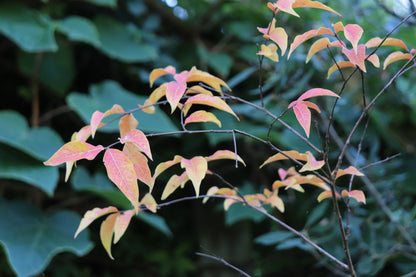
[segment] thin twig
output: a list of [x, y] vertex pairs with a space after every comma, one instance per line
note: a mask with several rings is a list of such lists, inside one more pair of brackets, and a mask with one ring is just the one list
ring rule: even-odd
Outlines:
[[226, 266], [229, 267], [234, 270], [238, 272], [242, 275], [247, 277], [251, 277], [252, 276], [248, 274], [242, 270], [235, 266], [231, 264], [222, 258], [216, 256], [203, 253], [199, 252], [196, 252], [195, 254], [200, 256], [212, 259], [218, 261], [222, 263]]

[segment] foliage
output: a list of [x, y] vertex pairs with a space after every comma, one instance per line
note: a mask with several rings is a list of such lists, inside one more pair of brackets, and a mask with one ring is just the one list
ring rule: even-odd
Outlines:
[[[56, 238], [56, 246], [45, 256], [41, 247], [34, 247], [33, 255], [41, 258], [38, 262], [21, 264], [14, 257], [21, 254], [11, 251], [20, 241], [4, 233], [0, 238], [12, 269], [21, 277], [41, 272], [54, 254], [65, 249], [84, 256], [92, 246], [84, 230], [88, 227], [99, 233], [101, 242], [110, 257], [123, 260], [122, 250], [130, 252], [128, 259], [142, 258], [144, 264], [161, 264], [153, 274], [181, 276], [195, 270], [179, 245], [173, 259], [161, 253], [161, 246], [142, 240], [146, 248], [123, 246], [123, 237], [155, 237], [154, 233], [135, 230], [136, 216], [168, 236], [172, 233], [161, 216], [181, 222], [192, 209], [187, 206], [175, 217], [169, 216], [166, 206], [186, 200], [203, 199], [206, 207], [219, 198], [224, 200], [226, 223], [233, 226], [252, 220], [261, 224], [254, 233], [243, 236], [247, 228], [235, 229], [231, 235], [243, 241], [259, 235], [254, 241], [267, 248], [240, 252], [257, 253], [255, 269], [244, 268], [258, 276], [295, 271], [300, 267], [285, 268], [285, 263], [271, 263], [270, 245], [295, 256], [308, 273], [314, 264], [326, 269], [324, 274], [346, 271], [351, 275], [404, 274], [414, 271], [414, 209], [411, 201], [414, 191], [404, 184], [411, 179], [412, 154], [411, 137], [393, 125], [415, 125], [406, 115], [413, 112], [416, 106], [409, 90], [415, 51], [401, 40], [367, 31], [371, 27], [356, 19], [339, 21], [339, 11], [346, 9], [340, 4], [330, 7], [317, 1], [279, 0], [264, 7], [252, 3], [242, 4], [201, 1], [197, 4], [184, 2], [172, 9], [175, 16], [166, 16], [167, 8], [157, 1], [127, 1], [123, 4], [110, 1], [49, 2], [32, 4], [1, 3], [0, 31], [21, 50], [16, 55], [21, 74], [31, 79], [31, 87], [20, 86], [19, 95], [32, 103], [31, 128], [17, 111], [3, 111], [0, 116], [2, 151], [7, 160], [0, 163], [0, 177], [26, 182], [40, 189], [28, 196], [38, 208], [28, 208], [27, 203], [3, 201], [1, 212], [16, 213], [13, 217]], [[82, 213], [87, 210], [75, 234], [78, 248], [68, 248], [67, 233], [55, 232], [76, 220], [73, 213], [61, 209], [60, 205], [72, 207]], [[58, 184], [58, 169], [41, 165], [44, 160], [47, 166], [66, 164], [65, 180], [71, 183], [75, 191]], [[65, 98], [69, 106], [87, 125], [83, 127], [73, 115], [56, 116], [55, 112], [68, 111], [68, 107], [51, 110]], [[228, 37], [212, 48], [203, 35], [206, 19], [212, 24], [210, 42], [218, 43], [218, 32]], [[212, 220], [202, 207], [194, 228], [202, 230]], [[209, 257], [243, 274], [248, 274], [215, 255], [223, 255], [215, 250], [214, 255], [201, 254], [201, 261]], [[7, 186], [3, 198], [21, 198], [25, 193]], [[395, 80], [401, 97], [411, 101], [401, 101], [387, 93]], [[169, 28], [191, 40], [182, 41], [179, 37], [163, 39]], [[137, 75], [144, 82], [147, 78], [153, 90], [148, 97], [146, 85], [137, 89]], [[264, 14], [273, 15], [267, 28], [257, 28], [261, 35], [255, 36], [256, 27], [265, 25]], [[21, 229], [20, 236], [30, 241], [32, 233], [29, 229]], [[104, 217], [99, 231], [93, 223], [98, 217]], [[397, 151], [410, 153], [395, 160]], [[215, 230], [217, 241], [227, 236]], [[60, 135], [71, 141], [62, 146]], [[199, 58], [203, 70], [193, 66]], [[137, 95], [129, 91], [142, 91], [147, 96]], [[357, 2], [356, 7], [366, 5], [367, 1]], [[258, 42], [257, 62], [254, 42]], [[307, 253], [319, 258], [318, 264]], [[252, 75], [260, 64], [258, 76]], [[19, 111], [29, 117], [23, 106]], [[135, 274], [149, 270], [141, 267]], [[230, 75], [235, 75], [227, 82], [223, 81]], [[385, 136], [385, 127], [392, 131]], [[8, 48], [18, 49], [8, 42]], [[14, 87], [13, 80], [5, 84]], [[208, 11], [201, 18], [200, 11]]]

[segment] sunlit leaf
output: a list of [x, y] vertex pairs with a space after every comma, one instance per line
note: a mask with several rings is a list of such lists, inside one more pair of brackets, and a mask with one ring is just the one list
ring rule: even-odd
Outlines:
[[231, 90], [229, 87], [223, 80], [208, 73], [197, 69], [196, 67], [192, 67], [191, 71], [190, 69], [190, 74], [186, 80], [186, 82], [202, 82], [210, 86], [216, 90], [216, 91], [221, 92], [221, 87], [225, 87], [229, 90]]
[[295, 1], [296, 0], [279, 0], [274, 4], [273, 4], [275, 8], [277, 8], [282, 11], [293, 15], [297, 17], [299, 17], [299, 15], [293, 10], [292, 6]]
[[287, 49], [288, 41], [288, 36], [286, 32], [283, 28], [279, 27], [272, 30], [271, 29], [268, 35], [265, 35], [265, 38], [269, 38], [278, 45], [281, 50], [281, 55], [283, 56], [285, 53]]
[[279, 60], [279, 58], [277, 52], [277, 46], [273, 43], [272, 43], [268, 45], [267, 46], [263, 44], [261, 45], [261, 49], [258, 53], [257, 51], [257, 55], [262, 55], [272, 60], [273, 61], [278, 62]]
[[[302, 94], [298, 99], [299, 100], [303, 100], [308, 99], [312, 97], [323, 96], [330, 96], [339, 98], [339, 95], [336, 94], [330, 90], [321, 88], [314, 88], [312, 89], [311, 89]], [[288, 106], [291, 107], [291, 105]]]
[[123, 151], [133, 163], [134, 169], [136, 173], [137, 178], [142, 182], [149, 186], [150, 190], [152, 189], [152, 185], [153, 183], [151, 173], [148, 165], [148, 161], [145, 155], [140, 152], [136, 146], [131, 143], [127, 142], [124, 146]]
[[[320, 202], [325, 199], [333, 197], [332, 196], [332, 192], [330, 190], [326, 190], [328, 191], [325, 191], [319, 194], [318, 199], [317, 197], [318, 202]], [[340, 198], [340, 196], [337, 192], [335, 197]]]
[[344, 34], [346, 39], [350, 41], [356, 54], [358, 54], [358, 48], [357, 50], [359, 40], [361, 39], [363, 32], [363, 30], [359, 25], [355, 24], [347, 24], [344, 28]]
[[333, 33], [331, 29], [323, 27], [322, 27], [317, 30], [311, 30], [304, 33], [300, 35], [296, 36], [292, 44], [291, 44], [288, 56], [288, 60], [293, 51], [301, 44], [309, 39], [319, 35], [328, 34], [333, 35]]
[[210, 161], [222, 159], [228, 159], [237, 160], [243, 164], [245, 167], [245, 164], [242, 158], [234, 152], [227, 150], [218, 150], [213, 154], [208, 157], [205, 157], [205, 158], [208, 162]]
[[136, 129], [139, 123], [132, 113], [130, 113], [122, 117], [119, 121], [119, 126], [120, 136], [123, 137], [127, 135], [127, 133], [131, 131], [132, 130]]
[[198, 156], [197, 156], [190, 159], [185, 159], [184, 157], [181, 161], [181, 168], [185, 168], [186, 172], [194, 187], [197, 197], [199, 194], [199, 189], [201, 182], [204, 178], [206, 174], [207, 169], [208, 169], [207, 165], [207, 161], [204, 157]]
[[124, 113], [124, 111], [122, 107], [120, 105], [116, 104], [111, 108], [104, 113], [103, 113], [99, 111], [94, 112], [91, 118], [90, 124], [91, 128], [91, 134], [94, 138], [96, 130], [100, 127], [100, 126], [102, 119], [110, 115], [115, 114], [119, 114]]
[[328, 38], [324, 37], [314, 42], [310, 48], [308, 54], [306, 61], [306, 63], [308, 63], [312, 56], [316, 54], [318, 52], [329, 47], [342, 47], [339, 41], [330, 42], [330, 41]]
[[176, 69], [172, 66], [166, 66], [168, 67], [155, 69], [150, 73], [149, 78], [150, 87], [152, 87], [155, 80], [160, 77], [164, 75], [169, 74], [173, 75], [176, 74]]
[[356, 66], [352, 63], [347, 61], [340, 61], [338, 62], [329, 68], [327, 76], [328, 79], [332, 74], [332, 73], [338, 70], [339, 69], [347, 67], [354, 67]]
[[110, 215], [102, 222], [100, 230], [100, 236], [101, 242], [106, 251], [111, 259], [115, 260], [114, 259], [111, 252], [111, 248], [112, 240], [114, 232], [114, 228], [116, 220], [119, 215], [118, 213], [115, 213]]
[[385, 70], [387, 66], [394, 62], [401, 60], [408, 60], [412, 59], [413, 56], [412, 55], [408, 53], [404, 53], [400, 51], [397, 51], [392, 53], [385, 59], [383, 67], [383, 70]]
[[161, 173], [169, 168], [174, 165], [180, 163], [183, 158], [183, 157], [179, 155], [175, 155], [174, 159], [170, 161], [160, 163], [156, 168], [154, 172], [153, 179], [153, 183], [155, 180]]
[[152, 160], [152, 156], [150, 147], [149, 142], [145, 134], [141, 131], [137, 129], [134, 129], [130, 131], [122, 138], [120, 138], [120, 142], [122, 143], [131, 142], [143, 152]]
[[357, 66], [364, 72], [366, 72], [365, 62], [366, 56], [365, 52], [366, 50], [365, 45], [361, 44], [359, 45], [358, 45], [356, 49], [351, 49], [343, 48], [343, 53], [346, 55], [350, 62]]
[[342, 193], [342, 197], [349, 196], [347, 197], [353, 198], [357, 201], [366, 204], [366, 198], [363, 192], [364, 191], [358, 190], [353, 190], [349, 191], [343, 190]]
[[311, 152], [308, 151], [306, 152], [307, 156], [307, 161], [299, 171], [299, 172], [312, 171], [320, 169], [325, 163], [325, 161], [317, 161]]
[[185, 102], [183, 110], [185, 115], [186, 115], [189, 110], [191, 106], [191, 105], [196, 104], [212, 106], [213, 107], [229, 113], [233, 115], [238, 119], [238, 117], [229, 106], [227, 103], [220, 98], [219, 97], [200, 94], [191, 97]]
[[208, 90], [198, 85], [196, 85], [191, 87], [186, 90], [186, 94], [204, 94], [212, 96], [214, 94]]
[[[307, 184], [315, 186], [320, 188], [324, 190], [328, 190], [331, 188], [324, 181], [315, 175], [314, 174], [310, 174], [305, 176], [300, 175], [292, 176], [283, 181], [286, 185], [287, 183], [286, 189], [295, 189], [292, 187], [299, 185]], [[300, 189], [296, 189], [298, 190], [302, 192], [303, 190], [304, 189], [299, 190]]]
[[364, 176], [364, 174], [362, 173], [354, 167], [352, 166], [347, 167], [349, 168], [344, 169], [340, 169], [338, 170], [336, 175], [335, 180], [342, 176], [347, 174], [352, 175], [360, 176]]
[[267, 199], [266, 199], [265, 203], [268, 203], [279, 210], [279, 211], [283, 213], [284, 211], [284, 204], [281, 198], [277, 196], [278, 190], [274, 188], [273, 192], [269, 191], [268, 189], [264, 189], [264, 195], [265, 195]]
[[304, 130], [306, 134], [307, 137], [309, 137], [311, 120], [311, 113], [307, 105], [304, 104], [303, 101], [297, 101], [295, 105], [293, 106], [293, 110], [295, 114], [297, 120]]
[[366, 59], [372, 63], [374, 67], [375, 66], [377, 68], [381, 67], [380, 66], [380, 62], [379, 58], [377, 54], [372, 54], [371, 56], [367, 55]]
[[297, 0], [293, 3], [292, 8], [306, 7], [313, 8], [315, 8], [325, 10], [332, 12], [338, 15], [339, 16], [341, 16], [341, 14], [340, 14], [331, 8], [321, 3], [322, 2], [307, 0]]
[[[397, 46], [402, 48], [408, 51], [408, 49], [404, 42], [402, 40], [394, 38], [387, 38], [383, 43], [381, 46]], [[383, 40], [379, 37], [375, 37], [371, 39], [365, 44], [367, 48], [369, 48], [378, 47]]]
[[111, 207], [103, 208], [95, 208], [86, 212], [83, 217], [75, 233], [74, 238], [78, 236], [79, 233], [85, 229], [96, 219], [104, 215], [111, 213], [118, 212], [117, 208], [110, 206]]
[[284, 154], [280, 153], [278, 153], [268, 158], [260, 167], [261, 168], [265, 165], [275, 161], [284, 160], [290, 159], [288, 157], [288, 156], [294, 159], [303, 161], [307, 161], [307, 154], [304, 154], [300, 153], [297, 151], [291, 150], [293, 151], [283, 151]]
[[185, 92], [187, 86], [185, 82], [179, 83], [175, 81], [172, 81], [167, 84], [166, 89], [166, 97], [170, 105], [171, 109], [171, 114], [175, 110], [178, 105], [178, 104]]
[[186, 171], [179, 176], [175, 174], [171, 176], [165, 187], [161, 197], [162, 200], [164, 200], [172, 194], [177, 188], [181, 186], [182, 187], [189, 179], [188, 175], [187, 175]]
[[148, 193], [141, 199], [140, 204], [146, 206], [146, 208], [153, 212], [154, 213], [156, 213], [157, 208], [157, 204], [153, 196], [149, 193]]
[[118, 216], [114, 225], [114, 237], [113, 241], [115, 245], [118, 242], [125, 232], [135, 212], [134, 210], [128, 210], [126, 211], [120, 212]]
[[58, 165], [62, 163], [76, 161], [82, 159], [86, 159], [91, 160], [95, 158], [97, 154], [101, 152], [105, 148], [101, 145], [95, 146], [85, 142], [79, 141], [72, 141], [65, 144], [48, 160], [43, 163], [49, 166], [54, 166]]
[[337, 22], [333, 24], [332, 25], [333, 29], [334, 27], [335, 33], [336, 34], [338, 34], [338, 32], [343, 31], [344, 31], [344, 26], [342, 22], [340, 21], [338, 22]]
[[138, 212], [138, 205], [139, 193], [137, 181], [137, 178], [133, 164], [126, 154], [119, 150], [110, 148], [105, 152], [103, 161], [106, 168], [109, 179], [119, 188], [122, 193], [126, 196], [133, 206], [136, 212]]
[[216, 124], [221, 128], [221, 123], [216, 116], [212, 113], [201, 110], [200, 110], [198, 111], [197, 111], [188, 116], [185, 120], [185, 125], [190, 124], [188, 123], [205, 122], [212, 122]]
[[[219, 189], [217, 186], [212, 186], [212, 188], [211, 186], [205, 194], [206, 195], [208, 196], [215, 195]], [[209, 199], [209, 197], [204, 197], [203, 200], [204, 205]]]

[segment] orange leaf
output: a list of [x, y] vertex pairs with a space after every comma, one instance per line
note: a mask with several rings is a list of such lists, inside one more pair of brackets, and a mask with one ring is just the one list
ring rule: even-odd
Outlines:
[[362, 173], [354, 167], [353, 166], [349, 166], [349, 167], [343, 170], [344, 169], [339, 169], [337, 172], [335, 179], [335, 180], [342, 176], [347, 174], [352, 175], [360, 176], [364, 176], [364, 174]]
[[174, 159], [170, 161], [160, 163], [156, 168], [153, 177], [153, 184], [155, 180], [161, 173], [169, 168], [174, 165], [178, 163], [180, 163], [183, 158], [183, 157], [179, 155], [175, 155]]
[[338, 22], [337, 22], [334, 24], [332, 24], [333, 29], [334, 27], [335, 34], [338, 34], [338, 32], [343, 31], [344, 31], [344, 26], [342, 22], [340, 21]]
[[188, 123], [203, 122], [212, 122], [216, 124], [221, 128], [221, 123], [215, 115], [209, 112], [203, 111], [204, 110], [201, 110], [197, 111], [188, 116], [185, 120], [185, 125], [190, 124]]
[[340, 43], [338, 41], [332, 42], [330, 42], [328, 38], [324, 37], [325, 38], [322, 38], [313, 43], [309, 50], [308, 55], [306, 61], [306, 63], [308, 63], [312, 56], [316, 54], [318, 52], [329, 47], [342, 47]]
[[224, 81], [219, 78], [212, 75], [206, 72], [198, 70], [196, 67], [192, 67], [190, 71], [190, 75], [187, 77], [186, 82], [202, 82], [210, 86], [219, 92], [221, 92], [221, 87], [224, 87], [231, 91], [229, 87]]
[[80, 232], [84, 230], [86, 228], [96, 219], [104, 215], [111, 213], [118, 212], [117, 208], [110, 206], [111, 207], [103, 208], [95, 208], [86, 212], [83, 217], [75, 233], [74, 238], [76, 238]]
[[205, 158], [200, 156], [196, 156], [189, 160], [184, 158], [181, 161], [181, 168], [185, 168], [186, 172], [194, 187], [197, 197], [199, 194], [199, 189], [201, 182], [204, 178], [206, 174], [207, 169], [207, 162]]
[[118, 212], [110, 215], [102, 222], [100, 230], [100, 236], [101, 242], [103, 246], [107, 252], [110, 258], [114, 260], [114, 259], [111, 253], [111, 247], [114, 230], [115, 223], [118, 216], [119, 216]]
[[347, 61], [340, 61], [338, 62], [329, 68], [327, 76], [327, 79], [331, 76], [333, 72], [337, 71], [339, 69], [347, 67], [354, 67], [356, 66], [352, 63]]
[[324, 34], [328, 34], [333, 35], [333, 31], [328, 28], [322, 27], [317, 30], [311, 30], [304, 33], [300, 35], [296, 36], [292, 44], [291, 44], [288, 56], [288, 60], [291, 54], [299, 45], [313, 37]]
[[205, 158], [208, 162], [210, 161], [222, 159], [228, 159], [237, 160], [243, 164], [245, 167], [245, 164], [242, 158], [234, 152], [227, 150], [218, 150], [213, 154], [208, 157], [205, 157]]
[[320, 188], [324, 190], [329, 190], [330, 188], [324, 181], [315, 175], [313, 174], [308, 174], [310, 175], [302, 176], [303, 175], [292, 176], [285, 180], [284, 179], [284, 183], [288, 184], [286, 188], [287, 189], [291, 188], [293, 190], [293, 186], [298, 185], [308, 184], [313, 185]]
[[366, 58], [369, 61], [377, 68], [381, 67], [380, 66], [380, 62], [379, 58], [377, 54], [372, 54], [371, 56], [367, 55]]
[[161, 197], [162, 200], [164, 200], [168, 197], [180, 186], [184, 186], [184, 185], [189, 179], [188, 174], [187, 176], [186, 172], [183, 172], [180, 176], [176, 175], [177, 174], [171, 176], [165, 187]]
[[[381, 46], [397, 46], [402, 48], [408, 51], [408, 49], [404, 42], [402, 40], [394, 38], [387, 38], [383, 43]], [[369, 48], [378, 47], [382, 41], [383, 40], [379, 37], [375, 37], [371, 39], [365, 44], [367, 48]]]
[[166, 66], [168, 67], [155, 69], [150, 73], [149, 79], [150, 87], [154, 86], [153, 85], [154, 80], [155, 80], [160, 77], [164, 75], [169, 74], [173, 75], [176, 74], [176, 69], [172, 66]]
[[186, 115], [189, 110], [191, 106], [191, 105], [196, 104], [212, 106], [213, 107], [229, 113], [233, 115], [238, 119], [238, 117], [228, 105], [227, 103], [220, 98], [219, 97], [200, 94], [199, 94], [189, 98], [185, 103], [183, 109], [184, 114]]
[[[217, 186], [213, 186], [209, 188], [205, 195], [209, 196], [214, 195], [219, 191], [219, 188]], [[203, 201], [204, 205], [209, 199], [209, 197], [204, 197]]]
[[404, 53], [400, 51], [397, 51], [392, 53], [385, 59], [383, 67], [383, 70], [385, 70], [387, 66], [394, 62], [401, 60], [405, 60], [403, 59], [410, 60], [412, 57], [412, 55], [408, 53]]
[[136, 119], [133, 114], [129, 114], [124, 116], [119, 120], [119, 124], [120, 136], [122, 137], [126, 136], [127, 133], [137, 127], [139, 123]]
[[279, 58], [277, 52], [277, 46], [273, 43], [272, 43], [268, 45], [267, 46], [263, 44], [261, 46], [261, 51], [257, 52], [257, 55], [262, 55], [272, 60], [273, 61], [278, 62], [279, 60]]
[[[320, 202], [325, 199], [328, 198], [332, 197], [332, 192], [330, 190], [326, 190], [328, 191], [325, 191], [319, 194], [318, 199], [317, 197], [318, 202]], [[340, 197], [339, 193], [336, 192], [336, 197], [338, 198]]]
[[139, 193], [137, 181], [137, 178], [133, 164], [126, 154], [119, 150], [109, 148], [105, 153], [103, 161], [106, 168], [108, 177], [120, 190], [129, 200], [133, 206], [136, 212], [138, 212], [138, 203]]
[[359, 40], [361, 39], [363, 32], [363, 30], [359, 25], [355, 24], [347, 24], [344, 28], [344, 34], [346, 39], [350, 41], [356, 54], [358, 54], [358, 48], [357, 50]]
[[154, 213], [156, 213], [157, 208], [157, 204], [153, 196], [149, 193], [147, 193], [141, 200], [140, 204], [147, 206], [145, 207]]
[[299, 172], [312, 171], [320, 169], [325, 163], [325, 161], [317, 161], [314, 157], [311, 152], [307, 151], [306, 153], [307, 155], [307, 161], [299, 171]]
[[198, 85], [194, 85], [196, 86], [193, 86], [186, 90], [186, 94], [204, 94], [212, 96], [213, 94], [208, 90]]
[[[147, 100], [145, 101], [144, 106], [154, 104], [160, 100], [160, 99], [166, 95], [166, 93], [167, 83], [164, 83], [161, 85], [152, 92]], [[155, 109], [154, 107], [149, 107], [141, 109], [145, 112], [150, 113], [154, 113]]]
[[132, 217], [135, 213], [134, 210], [128, 210], [126, 211], [120, 212], [118, 216], [114, 225], [114, 238], [113, 243], [115, 244], [118, 242], [125, 232], [130, 222]]
[[303, 0], [297, 0], [293, 3], [292, 8], [305, 7], [316, 8], [329, 11], [334, 13], [338, 15], [339, 16], [341, 16], [341, 14], [340, 14], [331, 8], [317, 1]]
[[137, 178], [142, 182], [149, 186], [150, 190], [152, 190], [152, 185], [153, 183], [151, 173], [148, 165], [148, 161], [145, 155], [140, 152], [136, 146], [135, 146], [131, 143], [127, 142], [124, 146], [123, 151], [133, 163], [134, 169], [136, 173]]
[[131, 142], [143, 152], [152, 160], [152, 156], [150, 146], [147, 138], [145, 134], [141, 131], [137, 129], [132, 129], [134, 130], [129, 131], [124, 137], [119, 139], [121, 143]]
[[101, 124], [102, 119], [112, 114], [119, 114], [124, 113], [124, 111], [122, 107], [120, 105], [116, 104], [112, 106], [113, 107], [104, 113], [97, 111], [94, 112], [91, 118], [91, 124], [90, 122], [91, 130], [91, 134], [93, 138], [97, 129], [100, 127], [100, 122]]
[[[349, 192], [347, 192], [347, 194], [350, 198], [354, 198], [356, 201], [361, 202], [365, 204], [366, 204], [366, 198], [363, 192], [364, 191], [358, 190], [352, 190]], [[343, 193], [344, 195], [344, 191], [345, 191], [344, 189]]]
[[312, 108], [313, 109], [319, 113], [321, 112], [318, 106], [315, 104], [311, 102], [307, 101], [302, 101], [308, 108]]
[[355, 49], [351, 49], [343, 48], [343, 53], [346, 55], [350, 62], [357, 66], [364, 72], [366, 72], [365, 61], [366, 57], [365, 50], [365, 45], [361, 44], [354, 50]]
[[265, 38], [269, 38], [277, 44], [281, 50], [281, 55], [283, 56], [285, 53], [287, 49], [288, 40], [288, 36], [286, 32], [283, 28], [279, 27], [277, 28], [273, 28], [273, 30], [270, 30], [269, 34], [267, 35], [266, 33]]
[[179, 83], [175, 81], [172, 81], [167, 84], [166, 91], [166, 96], [169, 103], [171, 107], [171, 114], [176, 108], [180, 100], [184, 94], [186, 90], [186, 83], [184, 82]]
[[[276, 161], [290, 159], [286, 156], [288, 156], [294, 159], [303, 161], [307, 161], [307, 156], [306, 154], [302, 154], [296, 151], [292, 150], [293, 151], [283, 151], [284, 154], [280, 153], [278, 153], [268, 158], [260, 167], [261, 168], [265, 165], [272, 162]], [[284, 155], [285, 154], [287, 155]]]
[[101, 152], [105, 148], [101, 145], [95, 146], [85, 142], [79, 141], [72, 141], [65, 144], [48, 160], [43, 163], [49, 166], [54, 166], [58, 165], [62, 163], [76, 161], [82, 159], [86, 159], [91, 160], [95, 158], [97, 154]]
[[284, 204], [281, 198], [277, 196], [278, 191], [277, 189], [273, 191], [273, 193], [272, 194], [269, 190], [265, 189], [264, 192], [264, 194], [267, 198], [265, 202], [270, 204], [274, 207], [278, 209], [279, 211], [283, 213], [284, 211]]

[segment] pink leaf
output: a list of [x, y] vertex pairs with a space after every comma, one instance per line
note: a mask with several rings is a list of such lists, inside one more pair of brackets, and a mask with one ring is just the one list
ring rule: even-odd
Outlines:
[[188, 116], [185, 120], [185, 125], [190, 124], [188, 123], [203, 122], [212, 122], [216, 124], [221, 128], [221, 123], [215, 115], [209, 112], [203, 111], [204, 110], [201, 110], [197, 111]]
[[361, 44], [354, 50], [355, 49], [351, 49], [343, 48], [343, 53], [346, 55], [350, 62], [357, 66], [364, 72], [366, 72], [365, 61], [366, 57], [365, 50], [365, 45]]
[[129, 114], [124, 116], [119, 120], [119, 124], [120, 136], [123, 137], [130, 131], [134, 129], [138, 126], [139, 122], [136, 119], [133, 114]]
[[120, 214], [118, 216], [114, 225], [114, 244], [116, 244], [118, 242], [125, 232], [130, 222], [132, 217], [135, 213], [134, 210], [128, 210], [126, 211], [120, 212]]
[[186, 172], [194, 187], [197, 197], [199, 194], [199, 189], [201, 182], [204, 178], [206, 174], [207, 169], [207, 162], [205, 158], [200, 156], [196, 156], [189, 160], [184, 158], [181, 161], [181, 168], [185, 168]]
[[309, 137], [310, 129], [311, 117], [311, 113], [307, 106], [301, 101], [296, 101], [296, 103], [293, 107], [294, 112], [299, 123], [301, 125], [305, 132], [307, 137]]
[[300, 172], [310, 171], [314, 171], [320, 169], [325, 163], [325, 161], [317, 161], [310, 151], [306, 151], [308, 159], [307, 161], [299, 171]]
[[167, 84], [166, 91], [166, 96], [169, 103], [171, 107], [171, 114], [175, 110], [178, 105], [178, 104], [185, 92], [187, 87], [185, 82], [179, 83], [175, 81], [172, 81]]
[[97, 154], [101, 152], [105, 148], [101, 145], [95, 146], [85, 142], [79, 141], [72, 141], [65, 144], [48, 160], [43, 163], [49, 166], [54, 166], [58, 165], [62, 163], [76, 161], [82, 159], [86, 159], [91, 160], [95, 158]]
[[363, 192], [364, 191], [358, 190], [353, 190], [348, 193], [348, 196], [355, 199], [359, 202], [361, 202], [365, 204], [366, 204], [366, 198]]
[[288, 60], [291, 54], [299, 45], [313, 37], [324, 34], [328, 34], [333, 35], [333, 33], [331, 29], [323, 27], [322, 27], [317, 30], [311, 30], [304, 33], [300, 35], [296, 36], [292, 44], [291, 44], [288, 56]]
[[111, 207], [103, 208], [95, 208], [86, 212], [83, 217], [75, 233], [74, 238], [78, 236], [78, 234], [86, 228], [96, 219], [104, 215], [111, 213], [118, 212], [117, 208], [110, 206]]
[[153, 178], [153, 184], [155, 180], [162, 172], [163, 172], [172, 166], [176, 164], [180, 163], [183, 158], [183, 157], [179, 155], [175, 155], [174, 159], [170, 161], [159, 163], [161, 164], [158, 164], [154, 172]]
[[339, 96], [330, 90], [321, 88], [314, 88], [312, 89], [311, 89], [302, 94], [298, 99], [299, 100], [303, 100], [308, 99], [313, 97], [322, 96], [327, 96], [338, 97], [339, 99]]
[[119, 150], [110, 148], [106, 151], [103, 159], [107, 172], [109, 178], [120, 190], [129, 200], [133, 206], [137, 214], [138, 211], [138, 203], [139, 193], [137, 181], [137, 177], [135, 172], [133, 164], [126, 154]]
[[281, 50], [281, 55], [283, 56], [285, 53], [287, 49], [288, 40], [288, 36], [286, 32], [283, 28], [279, 27], [280, 28], [275, 28], [269, 32], [269, 34], [264, 37], [269, 38], [277, 44]]
[[227, 150], [218, 150], [213, 154], [208, 157], [204, 158], [209, 162], [210, 161], [222, 159], [228, 159], [237, 160], [243, 164], [245, 167], [245, 164], [241, 157], [234, 152]]
[[336, 175], [335, 179], [337, 179], [342, 176], [347, 174], [352, 175], [360, 176], [364, 176], [364, 174], [362, 173], [354, 167], [352, 166], [347, 167], [349, 168], [344, 169], [340, 169], [337, 171], [337, 175]]
[[232, 110], [227, 103], [220, 98], [215, 96], [211, 96], [202, 94], [201, 94], [196, 95], [191, 97], [185, 102], [183, 110], [185, 114], [186, 115], [191, 105], [196, 104], [212, 106], [213, 107], [229, 113], [233, 115], [238, 119], [237, 115]]
[[169, 74], [173, 75], [176, 74], [176, 69], [172, 66], [168, 66], [164, 68], [154, 69], [150, 74], [149, 79], [150, 87], [154, 86], [153, 85], [154, 80], [155, 80], [160, 77], [164, 75]]
[[292, 6], [295, 1], [296, 0], [279, 0], [273, 5], [282, 11], [293, 15], [297, 17], [299, 17], [299, 15], [293, 10]]
[[137, 129], [134, 129], [130, 131], [122, 138], [120, 138], [120, 142], [122, 143], [131, 142], [143, 152], [152, 160], [152, 156], [150, 146], [147, 138], [145, 134], [141, 131]]
[[151, 173], [148, 165], [148, 161], [145, 155], [142, 154], [138, 149], [138, 148], [131, 143], [127, 142], [124, 146], [123, 151], [133, 163], [134, 169], [136, 173], [137, 178], [142, 182], [149, 186], [150, 190], [152, 190], [152, 185], [153, 183]]
[[350, 41], [356, 54], [358, 54], [358, 49], [357, 51], [358, 43], [359, 41], [362, 36], [363, 32], [363, 30], [359, 25], [355, 24], [347, 24], [344, 28], [344, 34], [346, 39]]
[[116, 114], [124, 113], [124, 111], [122, 107], [120, 105], [116, 104], [111, 108], [104, 113], [98, 111], [94, 112], [91, 118], [91, 124], [90, 122], [91, 130], [91, 134], [93, 138], [94, 136], [96, 131], [101, 125], [101, 123], [102, 119], [112, 114]]

